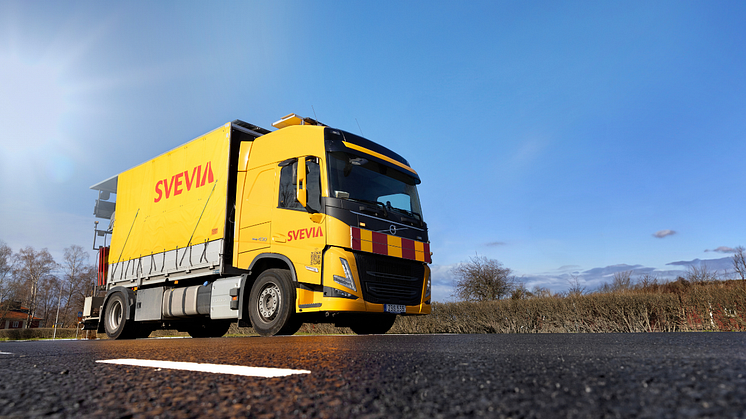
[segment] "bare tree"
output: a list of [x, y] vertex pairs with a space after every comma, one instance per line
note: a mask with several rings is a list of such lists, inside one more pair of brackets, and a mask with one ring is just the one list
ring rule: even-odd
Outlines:
[[43, 284], [42, 280], [49, 278], [57, 265], [53, 258], [46, 248], [37, 252], [31, 247], [27, 247], [20, 250], [14, 257], [14, 265], [13, 274], [23, 287], [25, 287], [25, 296], [23, 300], [24, 305], [29, 309], [28, 314], [27, 327], [30, 327], [32, 321], [36, 314], [40, 285]]
[[61, 270], [60, 299], [64, 306], [61, 311], [61, 319], [63, 324], [72, 324], [77, 321], [76, 312], [82, 309], [86, 292], [92, 285], [95, 280], [97, 272], [95, 266], [88, 264], [89, 255], [81, 246], [73, 245], [63, 250], [64, 254], [63, 259], [60, 265]]
[[6, 244], [2, 241], [0, 241], [0, 284], [4, 284], [4, 282], [10, 275], [12, 271], [12, 249]]
[[742, 246], [738, 246], [735, 248], [735, 252], [731, 258], [734, 270], [738, 275], [742, 281], [746, 282], [746, 255], [745, 257], [746, 249]]
[[604, 293], [608, 293], [621, 292], [626, 291], [632, 288], [632, 283], [631, 279], [632, 271], [628, 270], [614, 273], [612, 283], [604, 283], [598, 292]]
[[12, 274], [13, 267], [12, 262], [13, 253], [11, 248], [1, 241], [0, 242], [0, 325], [2, 325], [8, 312], [11, 308], [15, 296], [14, 292], [16, 289]]
[[632, 281], [631, 279], [632, 271], [627, 270], [629, 271], [617, 272], [614, 275], [612, 285], [613, 289], [617, 291], [624, 291], [628, 290], [632, 288]]
[[658, 285], [658, 278], [654, 275], [647, 273], [638, 277], [637, 283], [637, 287], [641, 289], [647, 289], [654, 286]]
[[717, 271], [711, 271], [706, 264], [707, 263], [702, 262], [697, 266], [693, 265], [689, 265], [687, 269], [686, 279], [691, 282], [704, 282], [716, 280], [718, 279], [718, 275]]
[[504, 267], [499, 261], [484, 257], [476, 256], [471, 258], [469, 262], [461, 263], [451, 271], [458, 279], [456, 283], [456, 291], [458, 298], [468, 301], [486, 301], [497, 300], [509, 295], [514, 288], [516, 280], [511, 269]]
[[60, 281], [55, 275], [46, 275], [40, 279], [37, 294], [35, 316], [42, 319], [41, 321], [44, 326], [42, 327], [50, 327], [54, 324], [55, 314], [59, 299]]
[[534, 296], [533, 293], [528, 290], [524, 283], [521, 282], [512, 290], [510, 298], [515, 300], [532, 298]]
[[586, 293], [586, 287], [582, 285], [579, 276], [574, 273], [568, 281], [570, 287], [568, 291], [568, 296], [580, 296]]
[[549, 288], [543, 287], [537, 285], [533, 288], [532, 293], [534, 297], [539, 298], [548, 298], [554, 296]]
[[63, 286], [67, 287], [65, 297], [63, 297], [63, 303], [64, 307], [61, 313], [61, 322], [65, 324], [65, 328], [76, 324], [78, 320], [77, 313], [83, 309], [85, 297], [90, 294], [93, 284], [95, 284], [97, 276], [97, 269], [95, 265], [85, 265], [78, 275], [76, 280]]

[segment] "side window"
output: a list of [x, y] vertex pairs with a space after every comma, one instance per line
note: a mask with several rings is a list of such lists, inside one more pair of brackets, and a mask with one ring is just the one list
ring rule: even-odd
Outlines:
[[[282, 167], [280, 174], [279, 191], [278, 208], [305, 210], [296, 197], [297, 178], [297, 170], [298, 166], [297, 159], [292, 159], [280, 163]], [[306, 157], [307, 198], [308, 207], [316, 212], [320, 211], [321, 192], [320, 169], [317, 157]]]
[[292, 159], [292, 162], [286, 161], [279, 164], [281, 165], [286, 164], [281, 168], [279, 187], [279, 195], [278, 208], [295, 209], [302, 209], [301, 204], [297, 201], [296, 196], [297, 172], [297, 159]]

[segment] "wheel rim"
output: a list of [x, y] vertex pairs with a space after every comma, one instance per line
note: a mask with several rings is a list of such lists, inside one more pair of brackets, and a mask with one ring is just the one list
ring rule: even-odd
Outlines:
[[277, 316], [281, 302], [281, 295], [279, 287], [275, 283], [271, 283], [263, 287], [259, 295], [258, 304], [258, 309], [261, 319], [268, 322], [273, 320]]
[[107, 316], [107, 320], [109, 327], [110, 331], [116, 331], [119, 327], [121, 323], [123, 315], [123, 309], [121, 301], [117, 300], [112, 302], [111, 310], [109, 311], [109, 315]]

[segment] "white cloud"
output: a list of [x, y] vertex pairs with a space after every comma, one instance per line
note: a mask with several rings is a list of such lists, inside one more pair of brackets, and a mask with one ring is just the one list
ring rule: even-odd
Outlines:
[[486, 246], [490, 247], [494, 247], [503, 246], [507, 244], [507, 243], [499, 241], [496, 241], [492, 242], [486, 243]]
[[658, 231], [652, 235], [657, 238], [663, 238], [672, 235], [676, 234], [677, 232], [673, 230], [667, 229], [662, 230]]
[[735, 249], [730, 247], [725, 246], [721, 246], [713, 250], [706, 249], [705, 252], [710, 252], [729, 253], [735, 253], [736, 251]]
[[[617, 264], [604, 267], [599, 267], [586, 270], [581, 270], [576, 266], [572, 266], [562, 267], [556, 271], [537, 275], [526, 275], [521, 278], [524, 283], [529, 289], [537, 286], [547, 288], [556, 293], [568, 291], [572, 282], [576, 277], [580, 286], [585, 287], [587, 292], [593, 292], [605, 284], [612, 281], [615, 273], [629, 271], [632, 273], [632, 279], [635, 280], [640, 276], [645, 275], [651, 275], [662, 281], [674, 280], [676, 277], [685, 273], [685, 271], [677, 269], [665, 270], [660, 270], [653, 268], [640, 265]], [[571, 270], [567, 268], [577, 268]]]
[[451, 265], [430, 265], [432, 282], [432, 300], [438, 302], [443, 302], [454, 301], [455, 288], [453, 283], [453, 279], [450, 272], [457, 264]]
[[704, 260], [696, 259], [689, 261], [678, 261], [669, 263], [666, 265], [687, 267], [691, 266], [700, 267], [705, 267], [711, 271], [716, 271], [720, 273], [727, 274], [732, 271], [733, 266], [731, 257], [724, 257], [717, 259], [710, 259]]
[[557, 271], [563, 272], [570, 273], [578, 271], [581, 267], [582, 266], [576, 265], [564, 265], [558, 268], [557, 267]]
[[529, 289], [538, 286], [547, 288], [554, 292], [563, 292], [569, 289], [571, 280], [576, 276], [581, 286], [585, 287], [587, 292], [595, 291], [604, 284], [612, 281], [615, 273], [627, 271], [632, 272], [631, 276], [634, 282], [642, 275], [650, 275], [656, 278], [661, 282], [673, 281], [680, 276], [685, 276], [686, 272], [685, 268], [692, 266], [700, 267], [705, 266], [711, 271], [718, 273], [728, 278], [733, 272], [731, 256], [722, 258], [702, 260], [698, 259], [687, 261], [679, 261], [668, 263], [671, 269], [660, 269], [638, 265], [619, 264], [585, 270], [577, 270], [573, 272], [563, 267], [554, 272], [549, 272], [537, 275], [525, 275], [520, 278]]

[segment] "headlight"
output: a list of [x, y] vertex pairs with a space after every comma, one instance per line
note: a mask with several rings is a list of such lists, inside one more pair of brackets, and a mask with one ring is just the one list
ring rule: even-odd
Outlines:
[[348, 263], [344, 258], [340, 257], [341, 262], [345, 276], [343, 277], [337, 275], [333, 275], [333, 280], [337, 283], [346, 287], [354, 291], [357, 291], [352, 273], [350, 267]]
[[428, 272], [425, 278], [425, 298], [426, 298], [430, 297], [431, 293], [431, 274], [428, 270]]

